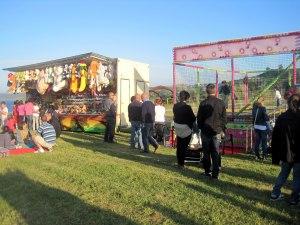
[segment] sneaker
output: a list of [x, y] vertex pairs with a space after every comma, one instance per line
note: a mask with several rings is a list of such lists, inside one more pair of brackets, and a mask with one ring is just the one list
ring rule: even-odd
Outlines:
[[156, 150], [160, 147], [159, 146], [158, 144], [155, 148], [154, 152], [155, 154]]
[[41, 149], [38, 149], [39, 154], [40, 153], [44, 153], [45, 152], [44, 149], [40, 148]]
[[200, 175], [207, 177], [211, 177], [212, 176], [211, 173], [207, 173], [205, 172]]
[[273, 194], [271, 194], [270, 200], [273, 201], [278, 201], [284, 199], [284, 196], [281, 194], [277, 195]]

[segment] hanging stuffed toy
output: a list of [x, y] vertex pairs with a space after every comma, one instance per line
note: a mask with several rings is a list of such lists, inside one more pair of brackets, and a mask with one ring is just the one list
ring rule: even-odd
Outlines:
[[46, 69], [46, 73], [45, 77], [46, 75], [46, 81], [45, 79], [46, 83], [51, 84], [53, 84], [54, 80], [54, 75], [53, 68], [51, 67], [47, 68]]
[[30, 74], [28, 70], [26, 70], [25, 73], [25, 81], [31, 80], [30, 79]]
[[78, 78], [76, 76], [77, 74], [76, 65], [71, 64], [69, 68], [71, 67], [71, 81], [70, 88], [71, 92], [75, 94], [78, 90]]
[[94, 93], [96, 90], [96, 80], [101, 63], [95, 60], [93, 60], [90, 65], [89, 68], [89, 76], [90, 78], [89, 87]]
[[101, 68], [98, 75], [96, 80], [97, 86], [97, 90], [100, 92], [102, 88], [107, 86], [109, 83], [109, 81], [107, 77], [106, 76], [108, 68], [108, 64], [106, 67], [106, 69], [103, 65]]
[[77, 65], [79, 65], [80, 81], [80, 86], [78, 91], [81, 92], [82, 92], [86, 89], [87, 83], [87, 65], [84, 63], [80, 63]]
[[16, 81], [16, 77], [13, 73], [9, 73], [8, 76], [8, 83], [7, 81], [8, 91], [10, 93], [15, 93], [16, 91], [17, 85]]
[[16, 83], [17, 81], [16, 89], [16, 93], [24, 93], [25, 91], [25, 80], [26, 76], [25, 75], [25, 71], [21, 71], [23, 72], [16, 72], [15, 77], [16, 75]]
[[62, 79], [64, 79], [65, 80], [70, 78], [70, 70], [72, 70], [68, 68], [70, 67], [66, 64], [64, 67], [62, 75]]
[[38, 78], [36, 86], [36, 88], [39, 94], [44, 95], [47, 90], [49, 86], [49, 85], [46, 81], [47, 78], [46, 77], [47, 75], [44, 70], [40, 70], [37, 74]]
[[61, 90], [67, 86], [67, 80], [63, 78], [63, 71], [64, 71], [63, 67], [59, 66], [55, 67], [54, 68], [54, 81], [53, 88], [52, 88], [54, 92], [57, 92]]

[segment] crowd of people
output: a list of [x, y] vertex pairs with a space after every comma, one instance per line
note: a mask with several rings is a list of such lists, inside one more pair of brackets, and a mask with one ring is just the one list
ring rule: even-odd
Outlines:
[[60, 136], [61, 128], [57, 112], [56, 113], [55, 107], [51, 105], [46, 108], [40, 109], [38, 102], [29, 99], [24, 102], [21, 100], [15, 101], [13, 107], [12, 112], [13, 113], [9, 114], [8, 109], [5, 102], [1, 102], [1, 124], [2, 134], [0, 134], [0, 147], [1, 151], [16, 148], [36, 148], [36, 152], [42, 153], [46, 151], [52, 151], [56, 138]]

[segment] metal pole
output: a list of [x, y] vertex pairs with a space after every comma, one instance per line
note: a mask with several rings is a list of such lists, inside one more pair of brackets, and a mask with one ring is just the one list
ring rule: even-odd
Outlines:
[[295, 85], [297, 82], [297, 65], [296, 54], [297, 53], [293, 52], [293, 84]]
[[176, 66], [173, 62], [173, 104], [177, 103], [176, 102]]
[[219, 85], [219, 81], [218, 72], [216, 69], [216, 94], [215, 92], [216, 97], [218, 97], [219, 89], [218, 91]]
[[232, 78], [231, 83], [231, 88], [232, 86], [231, 90], [232, 88], [231, 92], [232, 108], [232, 115], [234, 118], [235, 104], [235, 87], [234, 76], [235, 78], [234, 73], [235, 75], [234, 68], [234, 60], [235, 59], [231, 58], [231, 80]]

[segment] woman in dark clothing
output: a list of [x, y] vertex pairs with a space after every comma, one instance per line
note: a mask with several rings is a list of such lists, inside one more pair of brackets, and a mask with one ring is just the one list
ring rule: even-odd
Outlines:
[[174, 125], [177, 137], [177, 153], [176, 151], [178, 164], [180, 167], [184, 167], [185, 154], [185, 150], [186, 151], [191, 138], [192, 129], [196, 118], [192, 110], [191, 106], [187, 105], [186, 102], [190, 97], [189, 93], [185, 91], [181, 91], [179, 94], [179, 102], [175, 104], [173, 108], [174, 118]]
[[268, 122], [269, 124], [269, 118], [267, 114], [266, 109], [263, 105], [263, 98], [261, 97], [254, 103], [252, 113], [253, 123], [256, 136], [255, 141], [255, 154], [257, 159], [261, 159], [259, 151], [260, 144], [262, 148], [263, 158], [266, 158], [267, 154], [267, 137], [269, 129]]
[[290, 203], [293, 204], [297, 204], [299, 200], [300, 186], [300, 146], [299, 142], [300, 134], [299, 130], [300, 128], [300, 95], [292, 95], [288, 100], [288, 110], [280, 115], [277, 119], [275, 125], [273, 132], [272, 139], [272, 164], [281, 164], [281, 170], [274, 185], [273, 190], [271, 196], [271, 200], [278, 200], [283, 198], [281, 192], [281, 188], [286, 181], [289, 175], [291, 170], [293, 169], [293, 190]]

